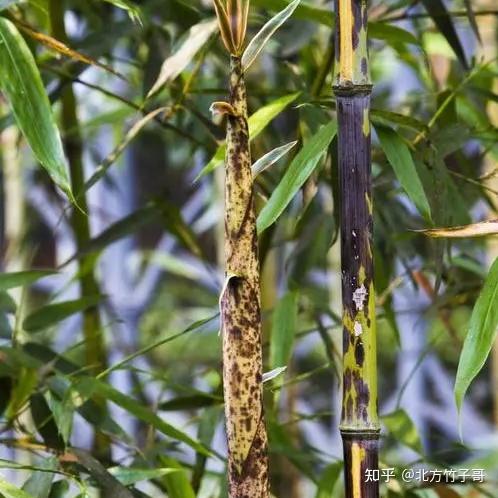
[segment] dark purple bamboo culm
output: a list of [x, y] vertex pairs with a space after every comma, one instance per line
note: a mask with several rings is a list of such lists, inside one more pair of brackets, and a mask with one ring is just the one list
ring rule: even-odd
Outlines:
[[341, 185], [341, 239], [343, 318], [343, 398], [340, 430], [343, 437], [346, 498], [379, 498], [379, 483], [367, 478], [368, 470], [378, 469], [379, 426], [377, 410], [377, 375], [376, 352], [375, 299], [373, 276], [371, 166], [370, 99], [372, 84], [370, 79], [367, 43], [367, 0], [335, 0], [336, 22], [336, 53], [334, 87], [337, 103], [340, 181]]

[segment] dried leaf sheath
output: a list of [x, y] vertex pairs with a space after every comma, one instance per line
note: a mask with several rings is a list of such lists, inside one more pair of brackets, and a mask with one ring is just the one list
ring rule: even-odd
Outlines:
[[225, 244], [226, 274], [229, 279], [221, 299], [223, 339], [223, 370], [226, 420], [229, 452], [229, 496], [233, 498], [259, 498], [268, 496], [267, 453], [267, 439], [263, 411], [261, 321], [258, 246], [255, 213], [253, 203], [253, 186], [247, 117], [246, 91], [240, 58], [231, 55], [230, 96], [231, 113], [228, 113], [225, 197]]

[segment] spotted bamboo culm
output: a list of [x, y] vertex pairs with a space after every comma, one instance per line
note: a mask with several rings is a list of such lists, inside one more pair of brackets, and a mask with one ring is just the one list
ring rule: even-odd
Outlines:
[[225, 5], [215, 2], [223, 40], [230, 54], [230, 102], [216, 102], [212, 108], [213, 112], [227, 116], [227, 149], [225, 163], [225, 268], [226, 281], [220, 300], [223, 341], [223, 375], [226, 425], [229, 454], [228, 468], [229, 498], [265, 498], [269, 497], [267, 442], [263, 405], [260, 289], [257, 232], [253, 196], [253, 183], [247, 114], [247, 102], [244, 75], [240, 56], [244, 41], [248, 2], [229, 2]]

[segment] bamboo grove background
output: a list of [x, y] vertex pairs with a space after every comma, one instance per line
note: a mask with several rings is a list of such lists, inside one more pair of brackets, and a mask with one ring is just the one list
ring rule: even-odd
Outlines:
[[[224, 272], [224, 192], [225, 122], [211, 119], [210, 106], [229, 99], [230, 59], [220, 38], [212, 2], [175, 0], [28, 0], [0, 0], [0, 122], [2, 274], [0, 278], [0, 494], [6, 497], [226, 497], [227, 489], [219, 298], [227, 284]], [[381, 432], [380, 467], [396, 469], [397, 478], [381, 483], [381, 497], [494, 497], [498, 486], [498, 347], [493, 347], [498, 320], [497, 215], [497, 9], [493, 1], [411, 1], [369, 2], [370, 69], [373, 86], [371, 113], [375, 274], [378, 346], [378, 385]], [[254, 192], [261, 268], [264, 396], [272, 495], [291, 498], [343, 496], [341, 418], [342, 340], [340, 250], [340, 212], [336, 99], [332, 90], [335, 54], [333, 2], [302, 2], [266, 45], [246, 75], [252, 163], [270, 153], [256, 172]], [[404, 468], [485, 470], [485, 484], [407, 483], [399, 478]], [[252, 0], [246, 40], [290, 3], [285, 0]], [[62, 142], [44, 140], [57, 126]], [[52, 109], [55, 122], [39, 120]], [[11, 106], [16, 97], [26, 104], [22, 109]]]

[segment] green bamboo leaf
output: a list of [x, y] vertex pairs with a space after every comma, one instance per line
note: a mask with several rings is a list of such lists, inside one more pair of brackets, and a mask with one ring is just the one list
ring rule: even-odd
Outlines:
[[400, 43], [420, 46], [420, 40], [410, 32], [396, 26], [382, 22], [370, 22], [368, 28], [369, 36], [376, 39], [384, 40], [389, 44]]
[[257, 222], [258, 233], [261, 233], [276, 221], [299, 190], [315, 169], [337, 132], [337, 124], [334, 120], [327, 125], [323, 126], [309, 141], [301, 150], [294, 159], [267, 203], [259, 214]]
[[293, 0], [290, 4], [268, 21], [249, 43], [242, 56], [242, 67], [244, 71], [247, 71], [259, 54], [276, 31], [281, 27], [297, 8], [301, 0]]
[[61, 140], [44, 86], [33, 56], [29, 48], [14, 24], [4, 17], [0, 17], [0, 88], [9, 101], [14, 116], [19, 127], [25, 136], [37, 159], [48, 172], [55, 183], [72, 199], [71, 189], [66, 160]]
[[37, 332], [47, 328], [56, 324], [75, 314], [83, 311], [98, 304], [102, 300], [102, 296], [87, 296], [79, 299], [51, 304], [38, 309], [27, 316], [23, 323], [23, 329], [28, 332]]
[[417, 452], [422, 455], [423, 451], [422, 444], [417, 430], [413, 422], [405, 411], [401, 409], [395, 411], [382, 417], [382, 421], [395, 440], [400, 442]]
[[391, 128], [376, 125], [375, 128], [382, 148], [398, 179], [402, 187], [425, 219], [431, 220], [431, 209], [420, 179], [410, 151], [408, 147], [401, 138], [396, 131]]
[[463, 66], [468, 70], [468, 65], [462, 45], [456, 31], [451, 17], [442, 0], [422, 0], [422, 3], [438, 28], [446, 39]]
[[164, 62], [161, 68], [159, 76], [146, 97], [149, 98], [163, 88], [163, 86], [172, 81], [183, 72], [198, 52], [206, 43], [209, 39], [218, 29], [218, 24], [216, 20], [207, 20], [199, 23], [191, 27], [183, 41], [176, 51], [169, 57]]
[[252, 169], [253, 177], [255, 178], [264, 171], [277, 162], [285, 155], [299, 142], [294, 141], [282, 146], [274, 149], [263, 156], [257, 161], [252, 165]]
[[377, 109], [371, 109], [371, 119], [374, 124], [379, 124], [384, 126], [397, 125], [403, 128], [414, 130], [420, 133], [427, 130], [427, 125], [423, 122], [412, 116], [405, 115], [389, 111]]
[[470, 25], [477, 39], [482, 43], [482, 42], [475, 14], [470, 0], [464, 0], [464, 3], [467, 11], [467, 15], [469, 20]]
[[318, 483], [317, 492], [314, 498], [333, 498], [334, 487], [340, 476], [343, 468], [343, 462], [333, 462], [326, 467], [323, 472]]
[[6, 498], [34, 498], [34, 496], [16, 487], [0, 477], [0, 493]]
[[454, 390], [455, 398], [458, 411], [460, 412], [464, 397], [471, 383], [483, 367], [488, 357], [497, 335], [498, 329], [498, 257], [494, 262], [486, 279], [480, 295], [477, 300], [471, 316], [469, 328], [460, 357]]
[[223, 403], [223, 398], [209, 393], [204, 393], [199, 391], [197, 394], [186, 396], [182, 396], [174, 398], [159, 404], [159, 409], [163, 411], [174, 411], [189, 410], [209, 407], [210, 406], [219, 405]]
[[77, 448], [71, 448], [70, 452], [78, 458], [78, 463], [84, 467], [93, 479], [98, 484], [103, 496], [117, 498], [134, 498], [134, 494], [122, 484], [95, 458], [89, 453], [84, 450]]
[[58, 461], [56, 457], [51, 457], [41, 462], [40, 469], [44, 470], [38, 470], [32, 473], [28, 480], [23, 484], [23, 490], [28, 493], [33, 495], [36, 498], [48, 498], [50, 493], [55, 474], [54, 472], [57, 468]]
[[30, 271], [25, 271], [8, 273], [4, 273], [0, 274], [0, 291], [4, 291], [15, 288], [24, 286], [29, 285], [44, 277], [56, 274], [57, 272], [50, 270], [34, 270]]
[[139, 419], [149, 424], [165, 435], [175, 440], [183, 442], [198, 452], [207, 456], [211, 456], [209, 450], [203, 445], [189, 436], [185, 433], [164, 421], [160, 417], [150, 410], [139, 401], [115, 389], [111, 386], [94, 378], [89, 377], [85, 377], [78, 380], [73, 386], [82, 396], [89, 397], [96, 394], [116, 404]]
[[[265, 129], [268, 124], [293, 102], [297, 99], [300, 93], [298, 92], [281, 97], [271, 102], [254, 113], [248, 120], [250, 139], [252, 141]], [[215, 154], [208, 164], [203, 168], [194, 181], [197, 181], [204, 176], [208, 174], [221, 165], [224, 161], [226, 150], [226, 143], [219, 146]]]
[[273, 314], [270, 345], [270, 368], [274, 368], [287, 366], [290, 360], [295, 336], [298, 308], [298, 295], [297, 291], [288, 291], [279, 301], [276, 306]]
[[[294, 17], [304, 20], [318, 23], [329, 27], [333, 27], [335, 23], [331, 9], [318, 6], [305, 2], [301, 2], [294, 13]], [[251, 0], [253, 5], [276, 11], [284, 9], [289, 4], [289, 0]]]
[[164, 456], [160, 457], [161, 464], [177, 470], [177, 472], [166, 475], [163, 479], [168, 493], [168, 497], [173, 498], [195, 498], [196, 495], [190, 483], [186, 469], [183, 468], [178, 461], [170, 457]]
[[173, 473], [178, 472], [178, 469], [172, 468], [142, 469], [138, 468], [116, 467], [108, 468], [108, 472], [120, 482], [123, 486], [130, 486], [142, 481], [147, 481], [160, 478], [166, 475]]
[[140, 24], [143, 24], [142, 19], [142, 15], [140, 10], [138, 6], [134, 4], [129, 0], [102, 0], [126, 11], [131, 20]]

